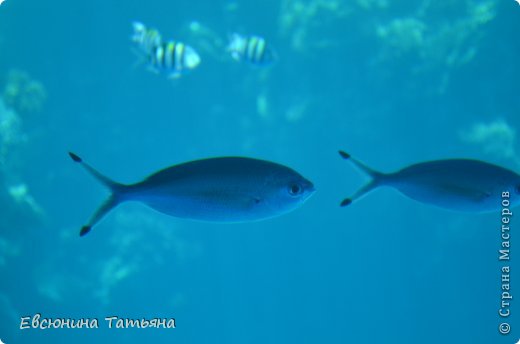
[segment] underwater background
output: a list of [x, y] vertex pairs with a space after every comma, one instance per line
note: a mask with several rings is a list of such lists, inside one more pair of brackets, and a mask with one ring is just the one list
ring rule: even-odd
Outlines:
[[[391, 171], [416, 162], [451, 157], [476, 158], [519, 171], [520, 81], [520, 5], [512, 0], [391, 1], [387, 0], [173, 1], [6, 1], [0, 7], [0, 339], [6, 343], [87, 343], [94, 342], [217, 343], [515, 343], [520, 337], [520, 301], [512, 300], [509, 336], [498, 332], [501, 287], [500, 238], [500, 213], [470, 214], [452, 212], [417, 203], [390, 189], [378, 190], [345, 209], [338, 204], [365, 182], [366, 177], [336, 154], [341, 148], [378, 170]], [[87, 236], [80, 239], [78, 231], [108, 192], [68, 158], [67, 152], [72, 150], [117, 182], [134, 182], [165, 166], [206, 157], [236, 155], [266, 159], [291, 166], [313, 182], [318, 192], [299, 209], [276, 219], [244, 224], [211, 224], [171, 218], [138, 204], [124, 204], [115, 210]], [[131, 50], [131, 23], [137, 20], [158, 28], [164, 36], [182, 40], [199, 51], [202, 61], [197, 69], [175, 81], [147, 71]], [[278, 61], [267, 69], [234, 62], [225, 50], [229, 33], [260, 34], [277, 50]], [[20, 329], [20, 317], [39, 314], [46, 318], [99, 318], [100, 329]], [[176, 329], [108, 329], [103, 318], [114, 315], [124, 318], [176, 318]], [[511, 217], [511, 294], [520, 296], [519, 221]]]

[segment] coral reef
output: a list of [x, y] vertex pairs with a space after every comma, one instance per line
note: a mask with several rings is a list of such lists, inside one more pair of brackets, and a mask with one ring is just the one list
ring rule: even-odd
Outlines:
[[30, 193], [28, 187], [25, 183], [17, 183], [19, 184], [10, 185], [8, 188], [8, 192], [14, 202], [20, 205], [27, 207], [32, 213], [41, 217], [45, 215], [43, 208], [38, 204], [34, 198]]
[[[98, 252], [99, 259], [93, 264], [89, 251], [72, 252], [66, 249], [54, 255], [47, 256], [35, 275], [38, 280], [38, 291], [40, 295], [54, 302], [69, 302], [73, 295], [77, 295], [78, 291], [87, 298], [105, 305], [111, 304], [123, 284], [128, 283], [158, 266], [168, 266], [168, 270], [185, 264], [201, 254], [202, 250], [199, 244], [193, 243], [179, 237], [177, 228], [172, 228], [171, 219], [151, 215], [137, 205], [133, 211], [120, 211], [112, 217], [106, 219], [110, 224], [110, 232], [97, 234], [106, 236], [105, 244], [101, 245]], [[59, 238], [61, 247], [73, 247], [72, 242], [77, 241], [77, 230], [66, 228], [62, 232]], [[58, 263], [66, 260], [81, 268], [76, 272], [68, 270], [67, 266], [63, 266]], [[173, 299], [179, 295], [173, 294], [169, 296]]]
[[3, 94], [3, 98], [6, 105], [14, 110], [18, 113], [24, 115], [33, 114], [41, 111], [46, 98], [46, 91], [42, 83], [33, 79], [25, 72], [18, 70], [11, 70], [8, 74], [6, 83]]
[[26, 139], [21, 130], [21, 120], [17, 113], [11, 109], [7, 108], [0, 97], [0, 174], [6, 167], [8, 155], [12, 148], [22, 142]]
[[[481, 3], [469, 2], [448, 2], [441, 5], [430, 1], [425, 1], [418, 11], [410, 16], [395, 18], [384, 24], [378, 24], [375, 30], [377, 36], [385, 48], [381, 60], [396, 58], [395, 51], [402, 52], [413, 52], [425, 66], [457, 66], [465, 64], [472, 60], [476, 54], [476, 48], [482, 32], [481, 28], [496, 17], [496, 3], [490, 0]], [[441, 11], [447, 13], [453, 14], [444, 19], [438, 19], [437, 12]], [[442, 6], [441, 10], [437, 6]]]
[[418, 19], [410, 17], [412, 18], [396, 18], [385, 25], [378, 25], [376, 32], [377, 36], [382, 40], [392, 49], [389, 50], [397, 54], [399, 54], [422, 48], [425, 43], [425, 38], [426, 24]]
[[389, 6], [388, 1], [389, 0], [357, 0], [357, 5], [362, 8], [366, 10], [379, 9], [385, 9]]
[[331, 46], [340, 43], [331, 35], [338, 30], [329, 30], [328, 37], [317, 33], [326, 26], [337, 24], [338, 20], [346, 18], [351, 12], [342, 1], [336, 0], [282, 0], [279, 21], [280, 32], [282, 36], [290, 39], [292, 48], [297, 51], [302, 52], [313, 52], [313, 48], [322, 48]]
[[17, 164], [20, 147], [29, 141], [24, 131], [22, 116], [16, 108], [18, 108], [26, 114], [41, 110], [45, 96], [45, 92], [41, 83], [31, 80], [26, 73], [18, 71], [11, 71], [9, 75], [4, 94], [5, 99], [0, 97], [0, 202], [3, 209], [3, 215], [0, 221], [0, 225], [5, 225], [11, 228], [15, 222], [19, 228], [29, 223], [25, 220], [41, 220], [44, 216], [44, 211], [31, 194], [26, 183], [20, 181]]
[[9, 258], [18, 256], [20, 253], [20, 248], [13, 243], [4, 238], [0, 237], [0, 268], [6, 265], [7, 261]]
[[516, 131], [508, 123], [503, 120], [497, 120], [489, 123], [476, 123], [468, 129], [461, 132], [460, 135], [461, 140], [472, 145], [477, 145], [483, 149], [484, 153], [489, 154], [504, 160], [513, 160], [516, 164], [520, 164], [520, 158], [515, 148], [516, 142]]
[[[361, 34], [367, 43], [377, 42], [378, 55], [374, 56], [377, 63], [389, 62], [402, 58], [405, 54], [416, 59], [409, 68], [413, 70], [430, 70], [434, 68], [457, 67], [470, 62], [478, 53], [478, 43], [484, 32], [483, 27], [496, 17], [496, 0], [487, 0], [476, 3], [472, 1], [450, 1], [438, 2], [426, 0], [418, 4], [411, 13], [403, 13], [402, 4], [390, 2], [386, 0], [360, 0], [350, 3], [334, 0], [283, 0], [281, 4], [279, 23], [281, 36], [290, 40], [292, 49], [299, 52], [316, 53], [321, 49], [340, 46], [346, 42], [347, 32], [338, 31], [338, 27], [346, 27]], [[357, 20], [360, 16], [371, 18], [370, 20]]]

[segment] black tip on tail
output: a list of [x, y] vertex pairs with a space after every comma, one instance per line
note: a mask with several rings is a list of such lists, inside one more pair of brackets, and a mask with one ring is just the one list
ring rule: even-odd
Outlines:
[[339, 150], [339, 153], [341, 157], [345, 159], [349, 159], [351, 157], [350, 154], [347, 153], [341, 150]]
[[71, 157], [74, 162], [80, 162], [78, 163], [82, 162], [82, 159], [78, 156], [75, 154], [71, 152], [69, 152], [69, 156]]
[[341, 203], [340, 206], [343, 207], [350, 205], [352, 202], [353, 201], [349, 198], [344, 199]]
[[83, 227], [82, 227], [80, 231], [80, 235], [81, 237], [85, 235], [90, 232], [91, 228], [91, 226], [85, 226]]

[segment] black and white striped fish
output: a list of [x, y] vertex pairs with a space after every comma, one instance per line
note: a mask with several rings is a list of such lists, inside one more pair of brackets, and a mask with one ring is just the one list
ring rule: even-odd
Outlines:
[[259, 66], [266, 66], [272, 64], [276, 59], [276, 55], [271, 46], [267, 43], [265, 39], [259, 36], [252, 35], [250, 36], [245, 36], [235, 33], [230, 36], [230, 42], [227, 49], [231, 54], [232, 58], [238, 61], [242, 61]]
[[197, 52], [191, 47], [181, 42], [170, 40], [171, 41], [164, 42], [152, 48], [149, 57], [150, 69], [155, 72], [164, 72], [171, 78], [177, 78], [186, 72], [194, 69], [200, 64], [201, 60]]

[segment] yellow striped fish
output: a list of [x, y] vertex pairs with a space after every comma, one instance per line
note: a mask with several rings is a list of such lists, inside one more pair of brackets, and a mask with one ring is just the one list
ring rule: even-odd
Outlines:
[[158, 30], [151, 28], [147, 28], [143, 23], [139, 22], [133, 22], [133, 28], [134, 32], [131, 38], [132, 41], [137, 44], [141, 52], [145, 54], [149, 54], [154, 48], [162, 43], [162, 39], [161, 35]]
[[276, 54], [270, 45], [266, 43], [265, 39], [259, 36], [251, 35], [253, 36], [245, 36], [235, 33], [230, 36], [230, 41], [227, 49], [230, 53], [233, 59], [249, 63], [253, 65], [262, 66], [266, 66], [272, 64], [276, 59]]
[[171, 40], [160, 44], [154, 47], [153, 48], [149, 55], [150, 69], [155, 72], [166, 72], [170, 78], [177, 78], [186, 72], [192, 70], [198, 66], [201, 61], [200, 57], [193, 48], [181, 42]]

